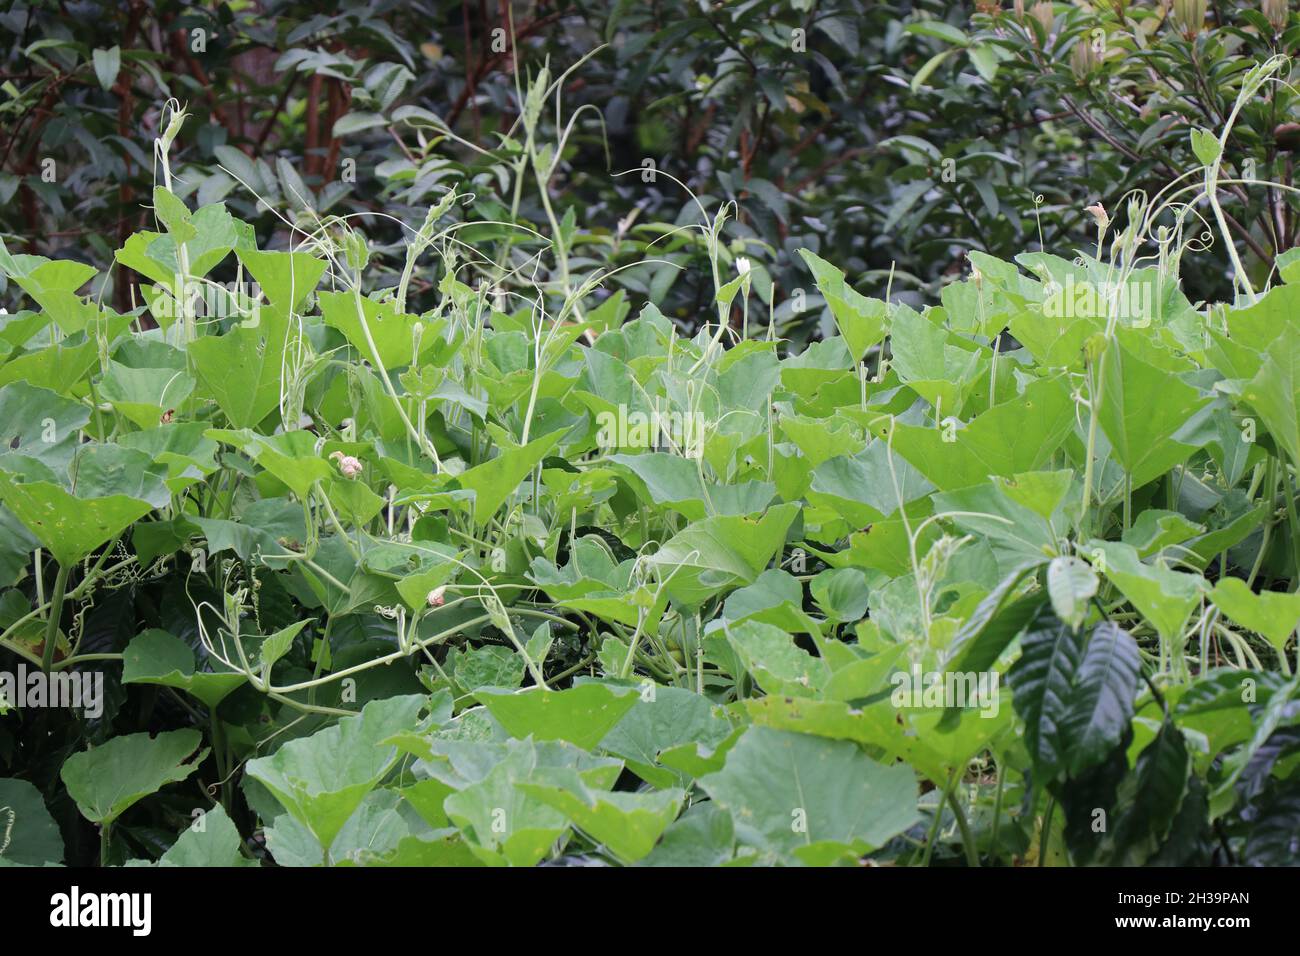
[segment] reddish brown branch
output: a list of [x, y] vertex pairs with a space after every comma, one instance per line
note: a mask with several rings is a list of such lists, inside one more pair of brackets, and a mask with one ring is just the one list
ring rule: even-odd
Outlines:
[[[454, 102], [447, 115], [446, 122], [449, 127], [454, 126], [469, 102], [473, 90], [500, 64], [509, 60], [512, 43], [508, 43], [504, 51], [493, 54], [479, 63], [473, 73], [473, 85], [467, 84]], [[514, 39], [515, 43], [537, 32], [546, 26], [560, 19], [563, 14], [555, 12], [531, 21], [516, 32]]]

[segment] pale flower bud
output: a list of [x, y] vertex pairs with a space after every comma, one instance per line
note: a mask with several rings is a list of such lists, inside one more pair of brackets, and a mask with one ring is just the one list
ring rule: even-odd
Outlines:
[[1176, 28], [1182, 33], [1184, 37], [1190, 40], [1200, 33], [1204, 26], [1207, 8], [1206, 0], [1173, 0], [1173, 21]]
[[1070, 59], [1070, 68], [1075, 77], [1080, 83], [1084, 83], [1100, 63], [1100, 59], [1092, 44], [1085, 38], [1081, 38], [1072, 47]]
[[346, 455], [339, 451], [336, 451], [330, 455], [330, 459], [336, 461], [341, 475], [347, 479], [356, 479], [363, 471], [363, 464], [359, 459], [353, 456]]
[[445, 605], [445, 596], [446, 586], [444, 585], [436, 588], [428, 593], [427, 602], [429, 607], [439, 607]]
[[1286, 29], [1289, 18], [1289, 0], [1262, 0], [1262, 12], [1276, 33], [1281, 33]]
[[1050, 33], [1054, 24], [1054, 13], [1052, 5], [1048, 0], [1038, 0], [1030, 10], [1030, 15], [1041, 24], [1045, 32]]

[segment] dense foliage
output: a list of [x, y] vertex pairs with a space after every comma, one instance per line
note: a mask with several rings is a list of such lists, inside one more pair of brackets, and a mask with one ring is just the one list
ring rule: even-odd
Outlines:
[[[593, 35], [514, 27], [558, 59], [525, 72], [461, 52], [473, 78], [454, 118], [410, 101], [459, 82], [460, 71], [394, 66], [404, 50], [440, 64], [415, 25], [461, 6], [348, 6], [334, 19], [293, 4], [216, 8], [212, 40], [230, 44], [207, 78], [248, 94], [142, 106], [133, 97], [180, 92], [133, 43], [191, 27], [194, 9], [128, 4], [133, 34], [116, 55], [97, 54], [54, 14], [20, 8], [0, 20], [43, 65], [9, 93], [35, 98], [7, 142], [105, 150], [94, 172], [41, 184], [37, 163], [12, 180], [0, 265], [8, 308], [0, 323], [0, 864], [32, 865], [1123, 865], [1292, 863], [1300, 813], [1300, 516], [1300, 256], [1284, 248], [1294, 187], [1233, 174], [1249, 149], [1282, 172], [1270, 136], [1291, 108], [1287, 59], [1268, 55], [1282, 27], [1206, 31], [1187, 2], [1155, 17], [1132, 8], [982, 11], [962, 27], [912, 8], [760, 3], [717, 6], [666, 24], [662, 7], [617, 4]], [[1101, 182], [1151, 184], [1106, 207], [1069, 183], [1112, 155], [1047, 148], [1039, 164], [1060, 189], [1030, 230], [1005, 218], [1009, 164], [974, 141], [993, 132], [970, 104], [1021, 89], [1038, 49], [1059, 62], [1098, 17], [1112, 35], [1134, 24], [1150, 45], [1074, 64], [1075, 92], [1056, 65], [1033, 97], [1070, 97], [1069, 113], [1117, 152], [1152, 150], [1152, 164], [1116, 160]], [[1200, 57], [1237, 32], [1204, 114], [1144, 129], [1100, 116], [1095, 70], [1115, 70], [1113, 89], [1161, 82], [1132, 63]], [[594, 101], [634, 142], [630, 175], [610, 178], [574, 160], [604, 142]], [[658, 125], [689, 137], [704, 123], [685, 175], [636, 159]], [[250, 50], [272, 50], [309, 88], [268, 105], [274, 82], [250, 89]], [[73, 254], [36, 226], [64, 214], [85, 222]], [[940, 142], [920, 103], [940, 107], [975, 138]], [[96, 123], [130, 125], [141, 109], [151, 138], [76, 135]], [[892, 99], [839, 58], [858, 57], [894, 79]], [[809, 23], [807, 62], [779, 55], [796, 24]], [[954, 215], [1004, 254], [963, 248]], [[943, 158], [989, 177], [943, 179]], [[930, 285], [879, 258], [907, 255]], [[463, 25], [491, 51], [490, 19]], [[566, 6], [550, 24], [593, 16]], [[354, 157], [356, 182], [330, 171]]]
[[[900, 2], [862, 4], [844, 0], [766, 0], [706, 5], [678, 0], [611, 3], [296, 2], [204, 3], [41, 0], [0, 14], [0, 233], [27, 252], [106, 265], [132, 232], [152, 226], [146, 209], [156, 173], [146, 142], [161, 131], [168, 97], [182, 101], [195, 119], [176, 149], [176, 194], [196, 206], [221, 201], [278, 245], [288, 240], [274, 215], [351, 214], [375, 244], [376, 270], [400, 270], [402, 234], [386, 216], [414, 224], [452, 182], [473, 195], [466, 219], [517, 222], [549, 234], [548, 214], [534, 193], [513, 194], [524, 88], [544, 69], [565, 78], [563, 119], [548, 110], [537, 118], [536, 140], [556, 150], [548, 176], [556, 218], [575, 210], [570, 243], [588, 262], [626, 265], [609, 283], [654, 303], [673, 319], [696, 323], [712, 296], [705, 245], [666, 237], [672, 228], [698, 221], [697, 209], [669, 175], [713, 204], [736, 203], [723, 236], [754, 253], [758, 289], [774, 301], [782, 333], [801, 343], [833, 329], [796, 303], [806, 284], [798, 249], [830, 254], [855, 282], [892, 285], [914, 307], [934, 299], [973, 249], [1008, 259], [1028, 247], [1069, 250], [1091, 238], [1083, 205], [1140, 187], [1152, 192], [1197, 167], [1188, 147], [1189, 128], [1221, 126], [1249, 67], [1296, 46], [1297, 33], [1285, 0], [1158, 3], [1106, 0], [1092, 4]], [[1258, 283], [1296, 235], [1286, 194], [1235, 180], [1290, 182], [1292, 151], [1300, 136], [1290, 124], [1291, 92], [1282, 84], [1246, 108], [1232, 135], [1223, 188], [1226, 212]], [[1228, 258], [1220, 242], [1189, 280], [1193, 299], [1229, 295]], [[136, 275], [102, 272], [105, 300], [129, 312]], [[661, 174], [649, 181], [640, 174], [648, 162]]]

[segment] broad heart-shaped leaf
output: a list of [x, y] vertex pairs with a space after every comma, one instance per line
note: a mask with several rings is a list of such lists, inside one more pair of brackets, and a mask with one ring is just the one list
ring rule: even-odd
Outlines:
[[791, 415], [779, 420], [776, 425], [786, 438], [797, 446], [802, 456], [813, 470], [834, 457], [852, 457], [865, 449], [865, 443], [861, 428], [845, 419], [822, 419]]
[[402, 836], [393, 846], [384, 848], [381, 852], [369, 847], [354, 850], [335, 865], [344, 867], [358, 865], [369, 867], [438, 868], [453, 868], [480, 867], [485, 865], [458, 836], [453, 828], [440, 831], [432, 831], [428, 834]]
[[[1300, 286], [1291, 281], [1286, 285], [1274, 286], [1249, 306], [1226, 309], [1227, 326], [1231, 341], [1240, 348], [1257, 354], [1265, 352], [1271, 343], [1280, 337], [1293, 337], [1300, 329]], [[1226, 378], [1240, 377], [1235, 369], [1221, 368]]]
[[191, 762], [184, 762], [199, 748], [202, 738], [198, 730], [184, 729], [161, 733], [152, 739], [146, 732], [116, 737], [95, 748], [72, 755], [64, 763], [60, 773], [61, 779], [83, 815], [93, 823], [110, 824], [132, 805], [168, 784], [189, 778], [209, 752], [205, 747]]
[[175, 208], [170, 216], [169, 233], [137, 232], [115, 254], [116, 259], [124, 265], [164, 285], [176, 286], [176, 277], [180, 274], [177, 238], [185, 245], [189, 260], [189, 274], [191, 278], [201, 278], [224, 259], [236, 246], [247, 242], [247, 226], [236, 221], [221, 203], [204, 206], [188, 216]]
[[1033, 761], [1035, 776], [1040, 783], [1053, 781], [1066, 764], [1070, 743], [1065, 730], [1073, 699], [1074, 680], [1084, 653], [1085, 635], [1060, 621], [1048, 608], [1044, 608], [1021, 640], [1021, 656], [1007, 674], [1013, 690], [1015, 709], [1025, 723], [1025, 745]]
[[558, 691], [533, 686], [520, 691], [503, 688], [479, 688], [474, 695], [510, 735], [521, 738], [531, 735], [537, 741], [565, 740], [587, 750], [593, 749], [636, 703], [640, 696], [634, 688], [588, 682]]
[[802, 395], [813, 395], [821, 388], [833, 382], [851, 382], [860, 389], [859, 377], [852, 370], [855, 364], [842, 337], [838, 336], [810, 344], [801, 354], [788, 356], [781, 363], [781, 383], [788, 391]]
[[46, 296], [52, 293], [62, 293], [73, 294], [90, 280], [98, 271], [92, 266], [66, 259], [49, 260], [42, 257], [28, 257], [36, 263], [26, 270], [18, 273], [9, 273], [11, 278], [49, 312]]
[[0, 507], [0, 586], [7, 588], [13, 587], [26, 576], [28, 566], [32, 553], [39, 543], [8, 509]]
[[970, 389], [990, 362], [990, 352], [952, 334], [926, 317], [908, 309], [899, 309], [892, 322], [890, 345], [893, 365], [903, 382], [929, 402], [939, 416], [960, 415]]
[[766, 397], [778, 387], [780, 376], [780, 366], [774, 343], [751, 341], [735, 346], [719, 359], [717, 385], [720, 402], [725, 409], [748, 411], [763, 407]]
[[[938, 724], [950, 712], [921, 707], [905, 710], [908, 731], [902, 739], [901, 755], [904, 761], [921, 773], [937, 786], [946, 784], [953, 772], [962, 773], [974, 757], [991, 747], [997, 739], [1014, 725], [1012, 708], [1002, 707], [998, 687], [988, 682], [986, 699], [982, 701], [980, 709], [957, 711], [961, 716], [952, 731], [938, 731]], [[972, 693], [972, 685], [966, 684], [952, 692], [963, 694]], [[978, 692], [979, 675], [973, 688]]]
[[142, 428], [157, 426], [169, 412], [179, 407], [194, 389], [195, 382], [187, 373], [169, 368], [133, 368], [110, 360], [100, 385], [100, 397], [133, 423]]
[[792, 696], [816, 696], [830, 677], [830, 667], [824, 659], [813, 656], [795, 643], [794, 637], [777, 627], [752, 620], [725, 628], [728, 642], [745, 668], [765, 693]]
[[999, 561], [999, 566], [1043, 559], [1060, 551], [1065, 534], [1065, 522], [1058, 513], [1055, 521], [1046, 519], [1012, 498], [998, 483], [985, 482], [970, 488], [936, 494], [933, 500], [936, 513], [952, 513], [951, 521], [962, 530], [988, 541]]
[[1049, 564], [1047, 572], [1047, 588], [1053, 609], [1059, 618], [1074, 628], [1081, 627], [1088, 610], [1088, 603], [1097, 591], [1099, 580], [1090, 565], [1073, 556], [1061, 556], [1053, 559]]
[[26, 290], [40, 306], [45, 316], [51, 317], [64, 334], [69, 335], [80, 332], [100, 317], [100, 310], [93, 302], [77, 295], [75, 289], [84, 283], [84, 279], [95, 274], [93, 267], [67, 260], [57, 260], [40, 265], [29, 275], [16, 277], [15, 283]]
[[279, 405], [281, 364], [286, 345], [287, 323], [262, 313], [257, 326], [241, 325], [221, 336], [203, 336], [190, 343], [188, 351], [205, 392], [214, 398], [233, 428], [250, 428], [258, 424]]
[[154, 509], [154, 505], [133, 497], [117, 494], [94, 498], [82, 498], [51, 482], [41, 481], [20, 483], [0, 470], [0, 499], [42, 543], [62, 566], [69, 567], [101, 545], [116, 537], [134, 522]]
[[276, 816], [272, 825], [265, 830], [268, 845], [279, 866], [367, 865], [376, 858], [385, 856], [395, 850], [400, 842], [415, 833], [426, 834], [433, 832], [403, 804], [401, 794], [395, 789], [379, 788], [368, 793], [335, 838], [327, 852], [308, 830], [286, 813]]
[[555, 601], [607, 591], [625, 592], [630, 589], [632, 560], [617, 562], [608, 543], [596, 535], [587, 534], [571, 540], [569, 559], [562, 569], [541, 556], [532, 561], [531, 578]]
[[861, 361], [871, 346], [880, 342], [883, 336], [888, 310], [884, 301], [864, 297], [847, 285], [843, 272], [805, 248], [798, 251], [812, 273], [818, 288], [831, 310], [837, 326], [855, 361]]
[[552, 450], [566, 430], [562, 428], [525, 445], [512, 448], [502, 448], [496, 457], [464, 472], [457, 478], [461, 487], [475, 492], [474, 519], [477, 528], [485, 525], [505, 501], [518, 487], [520, 483]]
[[[395, 301], [378, 302], [364, 295], [360, 300], [364, 318], [364, 325], [357, 309], [356, 298], [351, 292], [322, 292], [318, 297], [324, 323], [338, 329], [366, 362], [374, 362], [370, 345], [371, 340], [386, 371], [412, 365], [414, 353], [414, 325], [420, 321], [418, 316], [410, 314], [397, 314]], [[422, 356], [437, 346], [442, 337], [440, 328], [426, 328], [422, 334], [420, 342], [420, 352]]]
[[0, 459], [0, 498], [63, 566], [68, 566], [124, 531], [133, 521], [170, 501], [170, 493], [160, 477], [166, 467], [154, 463], [146, 454], [118, 445], [93, 443], [79, 446], [69, 467], [68, 488], [58, 483], [60, 476], [36, 460], [15, 455]]
[[56, 344], [12, 358], [0, 366], [0, 387], [18, 381], [36, 383], [61, 395], [71, 395], [84, 389], [84, 382], [87, 374], [98, 362], [97, 341], [92, 338], [78, 345]]
[[[1093, 316], [1046, 314], [1035, 310], [1023, 309], [1008, 322], [1008, 330], [1034, 357], [1040, 366], [1049, 368], [1062, 367], [1077, 368], [1082, 366], [1084, 358], [1083, 345], [1088, 338], [1104, 330], [1106, 320]], [[1062, 289], [1058, 296], [1057, 302], [1065, 302], [1066, 290]], [[1076, 311], [1064, 309], [1049, 308], [1049, 312]]]
[[8, 359], [15, 351], [34, 341], [49, 325], [42, 313], [27, 311], [21, 311], [16, 314], [7, 316], [0, 316], [0, 360]]
[[636, 703], [599, 744], [600, 750], [624, 758], [629, 769], [651, 785], [665, 789], [682, 778], [678, 772], [660, 767], [659, 758], [664, 751], [685, 745], [698, 743], [708, 748], [716, 747], [732, 732], [729, 722], [714, 713], [714, 705], [708, 698], [684, 688], [654, 686], [652, 694], [638, 693]]
[[1211, 601], [1233, 621], [1264, 636], [1280, 653], [1300, 621], [1300, 593], [1288, 593], [1273, 591], [1252, 592], [1242, 579], [1231, 577], [1219, 579], [1211, 593]]
[[654, 851], [639, 862], [639, 866], [688, 867], [709, 867], [722, 865], [733, 859], [735, 847], [734, 827], [729, 814], [712, 801], [703, 801], [693, 805], [668, 827]]
[[[660, 753], [660, 761], [663, 765], [679, 772], [689, 778], [698, 778], [721, 769], [730, 750], [741, 735], [742, 729], [738, 727], [714, 746], [708, 746], [695, 742], [686, 743], [665, 749]], [[773, 698], [761, 698], [767, 700]]]
[[83, 500], [112, 495], [127, 495], [144, 501], [157, 508], [170, 504], [170, 495], [162, 479], [165, 468], [151, 460], [146, 454], [118, 444], [105, 444], [96, 442], [80, 445], [69, 468], [70, 490]]
[[841, 623], [851, 623], [862, 619], [868, 607], [868, 588], [865, 574], [861, 569], [849, 567], [827, 569], [815, 576], [809, 584], [810, 593], [819, 610], [829, 619]]
[[311, 432], [300, 430], [285, 432], [270, 437], [259, 435], [248, 429], [232, 430], [213, 430], [206, 432], [207, 437], [230, 444], [241, 449], [289, 488], [300, 500], [306, 498], [314, 482], [328, 480], [333, 473], [331, 466], [316, 450], [316, 436]]
[[649, 503], [666, 506], [692, 520], [701, 520], [710, 514], [731, 515], [750, 515], [763, 510], [773, 499], [774, 485], [752, 481], [739, 484], [706, 486], [697, 460], [665, 452], [650, 452], [636, 455], [619, 454], [608, 456], [611, 463], [631, 473], [630, 482], [638, 496]]
[[1102, 622], [1093, 629], [1075, 675], [1069, 708], [1060, 724], [1061, 734], [1067, 745], [1066, 770], [1072, 778], [1104, 760], [1120, 741], [1130, 725], [1141, 664], [1137, 644], [1127, 632], [1111, 622]]
[[158, 866], [199, 867], [241, 867], [258, 866], [257, 861], [243, 857], [240, 852], [241, 836], [222, 806], [219, 804], [205, 812], [183, 831], [174, 844], [158, 861]]
[[77, 447], [79, 430], [89, 421], [90, 411], [85, 405], [62, 397], [48, 389], [37, 387], [24, 381], [17, 381], [0, 388], [0, 468], [8, 455], [19, 455], [40, 461], [56, 472], [64, 472]]
[[220, 446], [205, 435], [207, 423], [199, 422], [180, 422], [153, 427], [119, 436], [118, 442], [126, 447], [142, 452], [166, 468], [165, 483], [174, 495], [218, 468], [215, 456]]
[[361, 801], [380, 781], [397, 760], [398, 748], [382, 742], [399, 732], [416, 728], [419, 711], [429, 703], [423, 695], [410, 695], [371, 701], [360, 712], [308, 737], [289, 741], [272, 755], [250, 760], [245, 772], [266, 786], [297, 821], [310, 830], [322, 847], [328, 848]]
[[263, 833], [266, 846], [278, 867], [311, 867], [327, 865], [333, 862], [309, 830], [288, 813], [277, 813], [268, 824], [264, 820]]
[[1139, 557], [1144, 558], [1157, 554], [1165, 549], [1185, 542], [1204, 532], [1206, 527], [1191, 522], [1180, 513], [1151, 508], [1142, 512], [1132, 525], [1122, 536], [1123, 542], [1131, 545], [1137, 550]]
[[1076, 474], [1067, 467], [1060, 471], [1026, 471], [1008, 478], [1000, 477], [992, 481], [1004, 496], [1033, 512], [1038, 516], [1054, 523], [1061, 514], [1063, 503]]
[[64, 855], [64, 843], [58, 827], [49, 813], [39, 790], [29, 782], [18, 779], [0, 779], [0, 848], [0, 861], [29, 866], [41, 866], [47, 863], [61, 863]]
[[651, 559], [672, 598], [686, 605], [698, 605], [722, 589], [752, 583], [783, 547], [788, 529], [799, 512], [799, 506], [791, 502], [772, 507], [759, 519], [730, 516], [715, 516], [689, 525], [662, 545]]
[[363, 481], [332, 477], [326, 484], [326, 493], [330, 502], [338, 513], [343, 522], [361, 528], [368, 524], [384, 507], [386, 500], [371, 490]]
[[449, 559], [455, 555], [448, 548], [449, 554], [441, 560], [441, 553], [435, 553], [432, 566], [407, 576], [396, 583], [396, 587], [404, 602], [413, 610], [419, 610], [428, 607], [429, 596], [440, 586], [449, 582], [460, 571], [460, 565]]
[[1123, 543], [1092, 541], [1083, 550], [1090, 555], [1100, 552], [1104, 559], [1103, 573], [1146, 618], [1157, 630], [1163, 640], [1170, 642], [1177, 640], [1190, 613], [1208, 587], [1202, 576], [1174, 571], [1159, 565], [1145, 564], [1139, 560], [1133, 548]]
[[[803, 606], [803, 588], [800, 582], [786, 571], [777, 568], [763, 571], [752, 584], [732, 592], [723, 606], [722, 617], [724, 621], [738, 623], [746, 619], [770, 613], [780, 615], [783, 620], [792, 620], [785, 617], [785, 611]], [[769, 623], [780, 623], [764, 617], [758, 618]]]
[[666, 828], [678, 815], [687, 794], [679, 788], [634, 793], [593, 790], [587, 786], [576, 771], [564, 769], [542, 769], [528, 780], [519, 784], [520, 789], [563, 813], [573, 824], [624, 862], [634, 862], [643, 858], [650, 852]]
[[209, 556], [229, 549], [246, 561], [259, 551], [264, 555], [280, 554], [285, 546], [280, 540], [301, 542], [306, 539], [305, 522], [301, 505], [290, 501], [287, 497], [260, 499], [244, 509], [238, 520], [195, 517], [194, 523], [198, 525], [207, 541]]
[[1064, 469], [1055, 471], [1040, 471], [1021, 473], [1008, 478], [995, 478], [993, 482], [1004, 496], [1015, 503], [1028, 509], [1038, 516], [1054, 523], [1061, 512], [1063, 503], [1075, 476], [1072, 470]]
[[1098, 422], [1110, 442], [1114, 455], [1131, 477], [1132, 487], [1137, 488], [1153, 480], [1184, 460], [1195, 450], [1195, 446], [1178, 441], [1175, 436], [1210, 399], [1168, 371], [1147, 364], [1113, 341], [1102, 360], [1103, 390], [1099, 397]]
[[534, 866], [567, 832], [570, 824], [564, 814], [524, 790], [519, 784], [535, 778], [547, 768], [572, 768], [586, 785], [608, 791], [616, 779], [622, 764], [617, 760], [594, 758], [570, 744], [559, 742], [539, 743], [530, 738], [508, 740], [503, 744], [484, 744], [455, 741], [434, 741], [450, 758], [447, 766], [423, 762], [419, 765], [457, 790], [444, 799], [445, 810], [477, 857], [488, 865]]
[[1242, 392], [1242, 397], [1254, 410], [1278, 445], [1290, 458], [1291, 464], [1300, 466], [1300, 338], [1294, 334], [1282, 334], [1274, 338], [1264, 354], [1264, 361], [1258, 371]]
[[[974, 418], [965, 428], [957, 428], [950, 433], [951, 441], [945, 441], [946, 429], [893, 423], [892, 448], [941, 490], [948, 491], [980, 484], [991, 475], [1006, 477], [1039, 469], [1067, 436], [1074, 423], [1075, 408], [1065, 376], [1036, 380], [1025, 387], [1023, 394], [997, 405]], [[872, 423], [873, 434], [888, 439], [892, 420], [885, 418]]]
[[122, 248], [113, 253], [116, 261], [164, 286], [172, 286], [175, 281], [176, 269], [174, 263], [168, 264], [151, 254], [151, 244], [162, 237], [160, 233], [149, 231], [139, 231], [130, 236]]
[[731, 815], [738, 839], [786, 863], [817, 862], [849, 850], [861, 854], [882, 845], [917, 822], [917, 781], [911, 769], [903, 765], [883, 766], [870, 758], [855, 744], [755, 726], [747, 729], [728, 754], [723, 770], [699, 779], [700, 786]]
[[272, 308], [283, 315], [297, 309], [316, 288], [327, 266], [326, 262], [308, 254], [238, 248], [235, 253], [244, 267], [258, 284]]
[[[829, 739], [851, 741], [875, 748], [891, 759], [902, 755], [906, 750], [905, 729], [899, 718], [899, 710], [891, 699], [883, 699], [861, 708], [855, 708], [843, 701], [768, 695], [744, 700], [744, 708], [753, 725]], [[701, 766], [695, 777], [721, 769], [723, 760], [713, 760], [713, 766]], [[735, 730], [733, 739], [723, 742], [723, 758], [745, 728]], [[668, 765], [672, 755], [666, 754], [663, 762]]]
[[202, 701], [209, 709], [213, 709], [227, 696], [246, 682], [244, 674], [232, 672], [197, 672], [193, 652], [183, 640], [161, 629], [150, 629], [141, 633], [130, 642], [123, 655], [122, 684], [150, 684], [167, 686], [183, 690]]
[[369, 572], [364, 565], [359, 566], [343, 540], [336, 534], [322, 540], [317, 550], [314, 562], [318, 567], [299, 569], [310, 592], [322, 603], [329, 614], [339, 617], [355, 609], [368, 605], [372, 607], [377, 603], [391, 604], [395, 597], [390, 579]]
[[877, 438], [863, 451], [852, 457], [840, 456], [834, 457], [817, 466], [806, 496], [813, 505], [825, 505], [856, 527], [861, 528], [896, 513], [900, 507], [933, 491], [935, 487], [902, 457], [895, 455], [891, 471], [888, 443]]
[[632, 590], [610, 590], [590, 592], [580, 597], [555, 601], [556, 605], [581, 611], [634, 628], [638, 626], [643, 615], [646, 626], [656, 626], [669, 602], [669, 596], [661, 591], [657, 596], [651, 587], [643, 586]]

